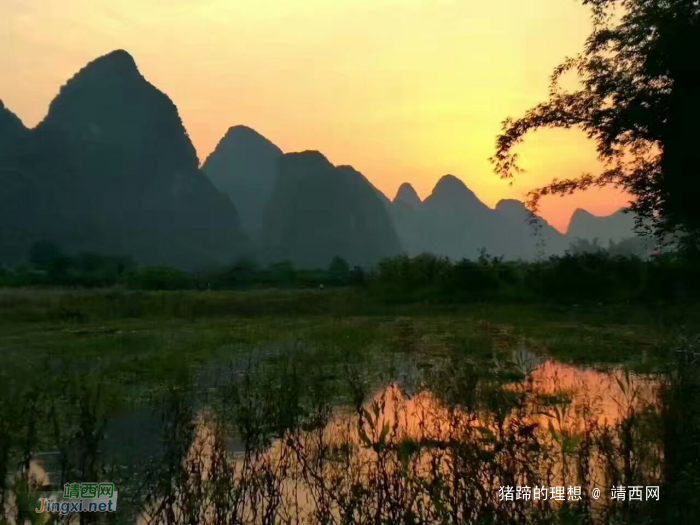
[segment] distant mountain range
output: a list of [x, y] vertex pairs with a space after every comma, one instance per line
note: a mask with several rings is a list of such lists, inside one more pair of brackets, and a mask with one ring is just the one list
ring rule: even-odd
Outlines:
[[491, 210], [454, 175], [442, 176], [429, 197], [422, 201], [409, 183], [402, 184], [392, 202], [351, 166], [334, 166], [320, 152], [285, 153], [258, 132], [244, 126], [231, 127], [199, 170], [198, 158], [173, 102], [141, 75], [132, 57], [124, 51], [116, 51], [90, 62], [61, 88], [43, 121], [31, 131], [0, 101], [0, 263], [15, 264], [23, 260], [30, 246], [38, 240], [52, 240], [67, 252], [89, 251], [130, 256], [142, 263], [197, 268], [231, 263], [244, 256], [269, 262], [287, 259], [304, 266], [325, 266], [336, 255], [353, 264], [368, 265], [385, 256], [429, 252], [454, 258], [476, 258], [482, 252], [511, 259], [527, 259], [564, 253], [573, 238], [618, 240], [632, 235], [633, 217], [619, 213], [600, 219], [580, 209], [573, 215], [568, 234], [563, 236], [540, 217], [532, 217], [520, 201], [504, 200]]
[[581, 209], [576, 211], [566, 234], [562, 234], [540, 217], [533, 216], [520, 201], [509, 199], [500, 200], [494, 209], [489, 208], [476, 197], [461, 180], [451, 175], [446, 175], [439, 180], [429, 197], [422, 202], [409, 182], [401, 185], [392, 203], [392, 215], [405, 251], [410, 255], [428, 252], [444, 255], [454, 259], [466, 258], [475, 259], [482, 252], [508, 260], [517, 259], [529, 260], [556, 255], [563, 255], [575, 239], [583, 239], [607, 247], [610, 241], [616, 242], [634, 237], [634, 217], [621, 210], [607, 217], [596, 217]]
[[608, 216], [595, 216], [583, 209], [576, 209], [571, 218], [567, 232], [567, 236], [573, 239], [578, 238], [588, 240], [592, 242], [597, 240], [601, 246], [606, 246], [611, 242], [619, 242], [634, 236], [635, 220], [634, 215], [620, 210]]
[[568, 243], [566, 238], [541, 218], [532, 217], [521, 202], [513, 200], [503, 200], [493, 209], [486, 206], [464, 184], [461, 180], [448, 174], [439, 180], [429, 197], [421, 202], [413, 188], [407, 183], [402, 184], [392, 204], [392, 215], [405, 249], [411, 255], [428, 252], [444, 255], [454, 259], [468, 258], [475, 259], [482, 253], [512, 259], [532, 259], [536, 257], [563, 253]]

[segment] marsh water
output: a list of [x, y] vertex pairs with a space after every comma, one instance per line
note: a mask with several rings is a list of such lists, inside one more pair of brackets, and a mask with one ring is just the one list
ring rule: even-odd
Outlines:
[[[644, 513], [648, 501], [635, 506], [610, 498], [612, 487], [622, 485], [660, 485], [663, 468], [663, 446], [657, 431], [662, 381], [653, 374], [630, 373], [627, 367], [566, 364], [517, 344], [479, 359], [442, 352], [387, 352], [365, 361], [348, 358], [314, 367], [316, 351], [294, 345], [262, 347], [231, 360], [208, 363], [198, 369], [187, 384], [165, 389], [137, 408], [106, 418], [102, 441], [91, 448], [92, 460], [121, 485], [119, 521], [145, 523], [402, 523], [559, 521], [571, 518], [578, 522], [617, 520]], [[33, 455], [30, 475], [45, 489], [55, 490], [66, 478], [66, 454], [51, 450]], [[580, 487], [580, 499], [504, 499], [501, 487], [558, 488]], [[590, 497], [596, 487], [603, 496], [598, 500]]]

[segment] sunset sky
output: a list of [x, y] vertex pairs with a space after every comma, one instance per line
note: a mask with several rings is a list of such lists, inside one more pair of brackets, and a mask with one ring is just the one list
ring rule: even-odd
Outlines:
[[[254, 128], [287, 152], [311, 149], [322, 151], [334, 164], [352, 164], [392, 199], [400, 183], [408, 180], [424, 198], [443, 174], [456, 174], [490, 207], [502, 198], [522, 198], [529, 189], [552, 180], [600, 170], [593, 145], [578, 131], [547, 131], [531, 135], [519, 150], [526, 172], [511, 185], [497, 178], [489, 162], [502, 119], [517, 115], [546, 98], [550, 71], [567, 56], [579, 51], [589, 30], [588, 11], [574, 0], [84, 0], [0, 0], [0, 99], [29, 126], [34, 126], [45, 116], [49, 103], [63, 83], [89, 61], [114, 49], [126, 49], [135, 59], [142, 74], [174, 101], [202, 162], [231, 125], [244, 124]], [[564, 198], [551, 198], [543, 203], [542, 215], [559, 229], [564, 230], [575, 207], [583, 207], [598, 215], [609, 214], [625, 204], [626, 198], [612, 189]]]

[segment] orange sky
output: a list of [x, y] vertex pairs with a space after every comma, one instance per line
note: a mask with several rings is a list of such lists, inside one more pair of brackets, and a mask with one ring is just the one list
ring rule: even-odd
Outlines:
[[[285, 151], [320, 149], [334, 164], [352, 164], [391, 198], [402, 181], [410, 181], [424, 198], [439, 178], [448, 172], [459, 176], [484, 202], [493, 207], [501, 197], [522, 198], [528, 189], [551, 180], [600, 170], [593, 146], [580, 132], [552, 130], [531, 135], [520, 150], [523, 165], [529, 170], [511, 185], [495, 176], [488, 159], [494, 152], [494, 139], [505, 116], [516, 116], [546, 97], [550, 71], [566, 56], [578, 52], [589, 30], [588, 12], [574, 0], [204, 0], [1, 0], [0, 5], [0, 98], [31, 127], [41, 120], [60, 86], [89, 60], [120, 47], [132, 53], [143, 75], [173, 99], [203, 162], [230, 125], [249, 124]], [[596, 214], [612, 213], [627, 200], [613, 189], [564, 198], [553, 198], [543, 202], [542, 213], [557, 228], [564, 230], [575, 207], [583, 207]]]

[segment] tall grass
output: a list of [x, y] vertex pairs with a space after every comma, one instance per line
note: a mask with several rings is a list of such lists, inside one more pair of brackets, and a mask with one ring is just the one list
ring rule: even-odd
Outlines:
[[[351, 365], [342, 365], [334, 381], [328, 381], [328, 370], [310, 367], [301, 347], [275, 362], [262, 362], [243, 368], [234, 365], [203, 391], [188, 387], [186, 381], [158, 393], [151, 405], [160, 422], [159, 445], [149, 461], [130, 476], [122, 472], [127, 458], [106, 458], [103, 445], [110, 406], [100, 385], [67, 375], [55, 380], [4, 384], [0, 404], [0, 467], [2, 471], [3, 521], [16, 523], [34, 519], [25, 505], [38, 488], [29, 475], [36, 450], [58, 450], [61, 460], [61, 479], [50, 482], [105, 480], [119, 482], [120, 504], [117, 521], [161, 524], [230, 523], [654, 523], [695, 522], [700, 514], [697, 486], [700, 369], [693, 340], [681, 340], [674, 355], [683, 361], [669, 366], [654, 397], [645, 396], [633, 375], [617, 375], [617, 410], [610, 420], [601, 419], [602, 399], [561, 390], [543, 393], [533, 372], [517, 362], [501, 362], [488, 370], [457, 354], [423, 371], [412, 385], [394, 382], [375, 384]], [[530, 487], [581, 486], [581, 501], [501, 499], [500, 487]], [[660, 485], [660, 501], [610, 501], [611, 486]], [[107, 520], [106, 516], [80, 515], [81, 523]], [[590, 498], [595, 487], [603, 491], [600, 500]]]

